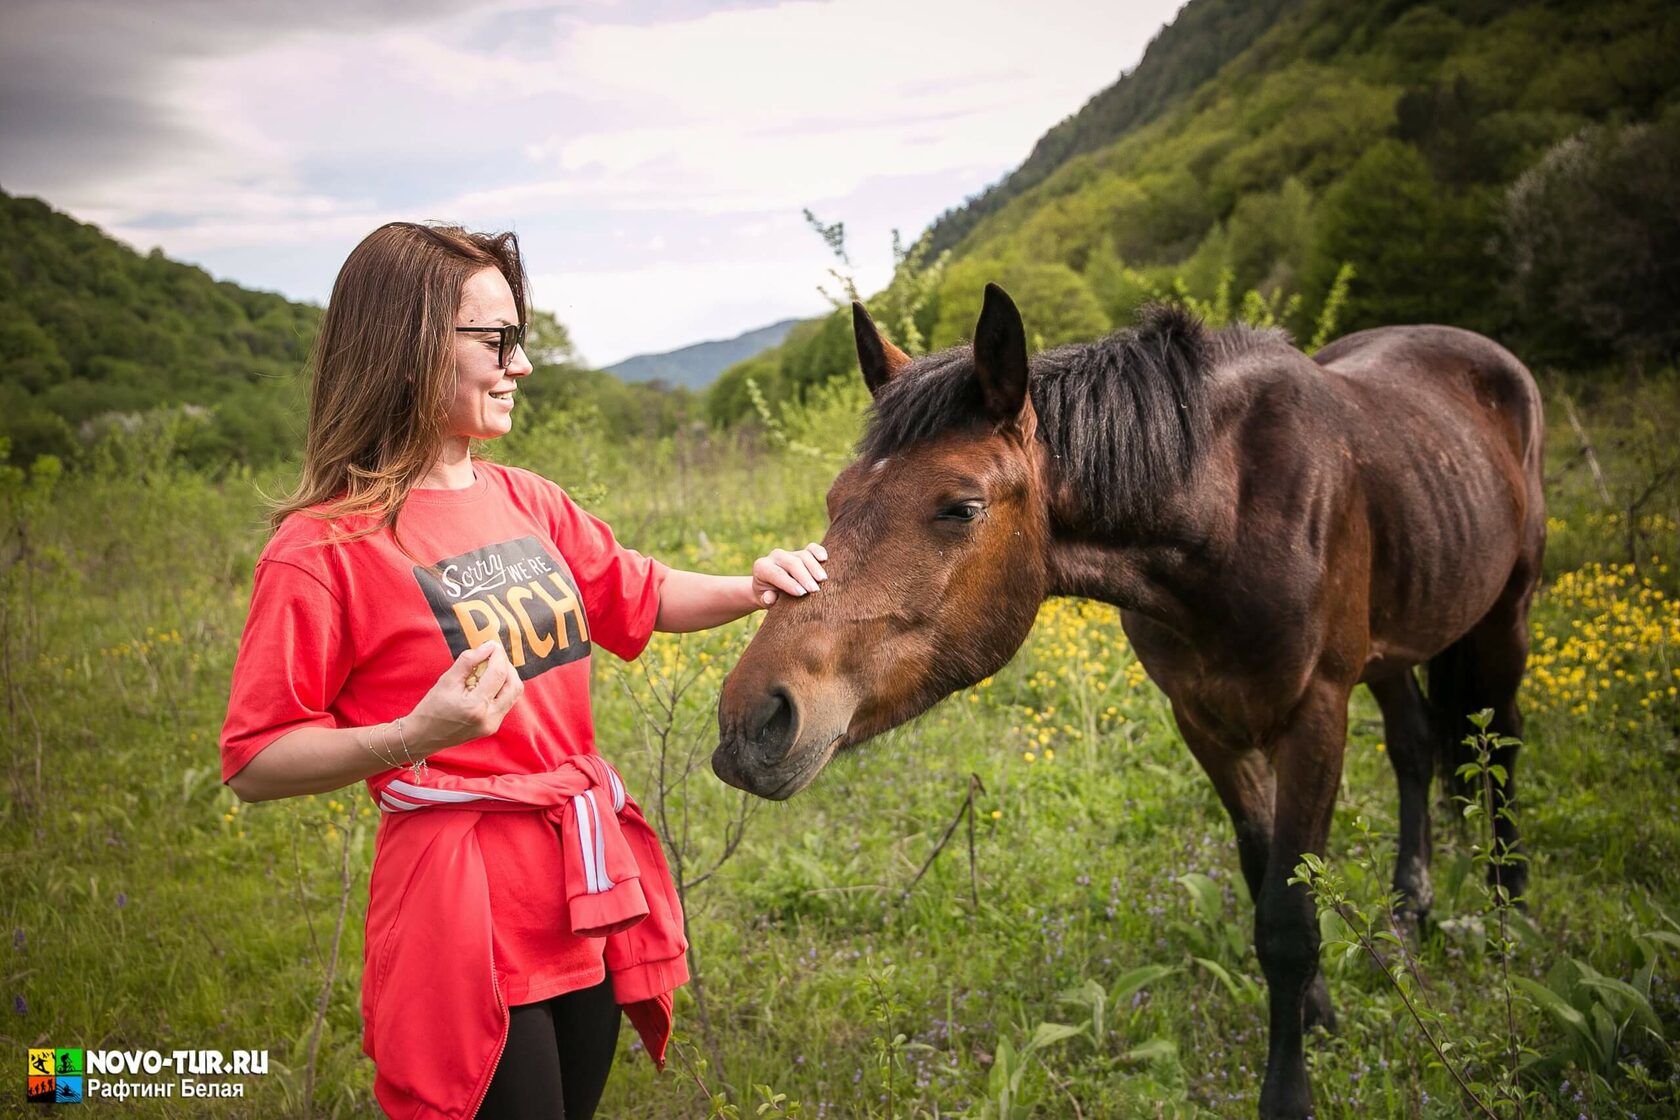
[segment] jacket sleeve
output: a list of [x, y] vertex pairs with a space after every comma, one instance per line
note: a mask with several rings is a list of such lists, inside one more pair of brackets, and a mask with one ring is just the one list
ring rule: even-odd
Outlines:
[[287, 733], [303, 727], [338, 725], [331, 708], [349, 673], [353, 658], [343, 605], [317, 577], [285, 560], [265, 559], [259, 562], [254, 578], [251, 604], [233, 671], [228, 711], [220, 739], [223, 782], [234, 776], [262, 750]]

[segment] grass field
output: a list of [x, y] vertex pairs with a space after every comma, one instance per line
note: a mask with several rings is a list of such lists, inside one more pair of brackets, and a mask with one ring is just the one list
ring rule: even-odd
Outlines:
[[[1113, 609], [1071, 599], [1046, 604], [1029, 645], [1000, 675], [833, 765], [812, 789], [786, 805], [746, 804], [709, 774], [716, 690], [752, 623], [680, 640], [661, 636], [636, 665], [599, 659], [595, 692], [602, 741], [682, 865], [699, 980], [680, 995], [677, 1059], [658, 1076], [626, 1032], [603, 1117], [702, 1117], [732, 1107], [754, 1116], [762, 1083], [784, 1097], [759, 1114], [816, 1117], [1056, 1117], [1253, 1116], [1265, 1057], [1265, 1000], [1230, 825], [1126, 645]], [[361, 927], [376, 815], [360, 790], [246, 807], [220, 785], [216, 742], [263, 525], [258, 489], [281, 490], [280, 475], [209, 481], [169, 466], [167, 437], [137, 441], [77, 476], [5, 479], [3, 878], [7, 953], [4, 1036], [20, 1070], [25, 1046], [268, 1048], [273, 1066], [242, 1101], [129, 1104], [137, 1115], [370, 1114], [372, 1070], [359, 1051]], [[1680, 1109], [1673, 1040], [1680, 1031], [1680, 573], [1680, 487], [1662, 477], [1679, 417], [1672, 378], [1578, 400], [1579, 433], [1554, 389], [1548, 475], [1552, 528], [1545, 589], [1536, 605], [1520, 810], [1533, 867], [1530, 912], [1513, 927], [1512, 982], [1486, 948], [1489, 919], [1466, 834], [1437, 820], [1437, 932], [1417, 953], [1435, 1034], [1476, 1078], [1515, 1039], [1525, 1056], [1528, 1117], [1666, 1116]], [[762, 550], [821, 537], [823, 492], [852, 424], [844, 399], [795, 426], [791, 451], [751, 443], [614, 445], [564, 417], [525, 426], [497, 456], [540, 470], [591, 502], [626, 542], [680, 566], [739, 573]], [[1360, 958], [1325, 951], [1341, 1031], [1310, 1046], [1320, 1117], [1460, 1117], [1468, 1107], [1386, 978]], [[1392, 858], [1396, 797], [1375, 705], [1358, 692], [1329, 858], [1362, 898], [1380, 896]], [[976, 782], [972, 870], [966, 823], [911, 892], [905, 893]], [[0, 1115], [25, 1111], [22, 1077], [0, 1092]], [[730, 824], [746, 812], [744, 840], [722, 863]]]

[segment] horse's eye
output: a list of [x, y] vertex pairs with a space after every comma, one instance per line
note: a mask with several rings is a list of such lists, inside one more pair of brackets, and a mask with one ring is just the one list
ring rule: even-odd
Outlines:
[[984, 502], [977, 500], [968, 500], [950, 504], [941, 509], [937, 519], [964, 522], [969, 522], [978, 518], [985, 508]]

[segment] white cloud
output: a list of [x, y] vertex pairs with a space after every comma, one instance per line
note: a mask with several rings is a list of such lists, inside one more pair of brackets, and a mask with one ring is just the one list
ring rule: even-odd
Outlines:
[[605, 365], [637, 353], [656, 353], [701, 341], [725, 338], [782, 318], [811, 316], [829, 308], [814, 288], [813, 278], [823, 274], [808, 261], [772, 262], [736, 261], [721, 257], [713, 261], [663, 262], [632, 270], [536, 273], [531, 280], [539, 302], [555, 309], [566, 323], [618, 323], [614, 352], [601, 353], [601, 335], [585, 335], [575, 338], [584, 357]]
[[1042, 132], [1116, 77], [1173, 6], [1116, 5], [1106, 12], [1087, 4], [1042, 5], [1027, 19], [1019, 5], [958, 0], [853, 0], [845, 3], [793, 3], [772, 9], [724, 12], [680, 23], [645, 26], [582, 26], [563, 42], [556, 66], [581, 86], [628, 109], [645, 124], [635, 128], [588, 128], [550, 135], [543, 145], [566, 175], [635, 196], [678, 188], [699, 206], [761, 208], [847, 194], [868, 175], [917, 174], [957, 167], [996, 170], [1019, 162]]
[[[828, 221], [845, 220], [862, 287], [878, 287], [889, 274], [888, 230], [914, 234], [939, 213], [1016, 166], [1043, 132], [1133, 65], [1178, 0], [1112, 5], [1046, 0], [1028, 10], [996, 0], [840, 0], [712, 10], [686, 0], [571, 6], [507, 0], [485, 6], [464, 3], [421, 19], [397, 19], [373, 4], [328, 27], [306, 19], [193, 37], [171, 24], [153, 38], [168, 48], [144, 52], [147, 118], [175, 138], [163, 154], [153, 144], [13, 167], [11, 145], [0, 151], [0, 175], [11, 190], [34, 191], [144, 248], [154, 244], [247, 283], [319, 300], [353, 242], [385, 219], [435, 217], [521, 229], [542, 304], [559, 309], [586, 354], [598, 362], [734, 333], [792, 313], [817, 313], [829, 257], [799, 215], [807, 205]], [[83, 0], [44, 42], [72, 66], [78, 49], [133, 59], [99, 36], [94, 0]], [[213, 5], [156, 17], [175, 21], [231, 19]], [[144, 26], [123, 16], [130, 36]]]

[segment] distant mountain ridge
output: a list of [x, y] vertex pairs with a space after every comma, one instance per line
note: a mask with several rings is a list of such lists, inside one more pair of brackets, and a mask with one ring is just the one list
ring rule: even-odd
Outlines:
[[800, 320], [788, 319], [724, 340], [705, 341], [663, 353], [637, 355], [605, 368], [607, 372], [627, 382], [665, 381], [669, 386], [705, 389], [726, 368], [781, 343]]

